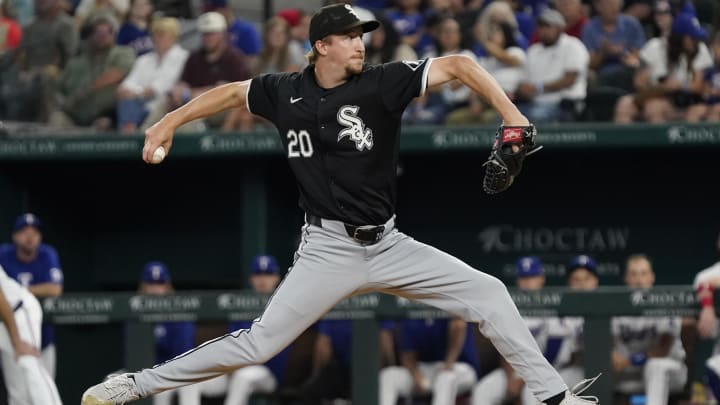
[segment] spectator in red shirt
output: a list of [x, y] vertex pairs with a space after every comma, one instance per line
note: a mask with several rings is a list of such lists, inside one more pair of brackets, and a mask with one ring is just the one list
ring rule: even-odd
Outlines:
[[20, 26], [16, 21], [6, 17], [6, 3], [2, 0], [0, 0], [0, 53], [17, 48], [20, 42], [22, 36], [22, 32]]

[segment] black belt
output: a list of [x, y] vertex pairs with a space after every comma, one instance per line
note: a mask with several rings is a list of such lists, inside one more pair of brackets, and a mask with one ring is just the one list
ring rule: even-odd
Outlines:
[[[384, 225], [376, 225], [378, 226], [371, 225], [357, 226], [343, 223], [348, 236], [358, 242], [364, 245], [371, 245], [380, 241], [384, 235], [385, 227]], [[322, 221], [320, 217], [306, 213], [306, 220], [308, 224], [314, 225], [322, 228]]]
[[19, 309], [23, 306], [23, 302], [21, 299], [13, 308], [13, 312], [17, 311]]

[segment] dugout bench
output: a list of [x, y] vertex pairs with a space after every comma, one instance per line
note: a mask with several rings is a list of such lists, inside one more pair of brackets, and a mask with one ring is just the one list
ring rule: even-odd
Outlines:
[[[262, 312], [268, 297], [245, 291], [231, 291], [215, 292], [200, 291], [179, 293], [167, 296], [147, 296], [130, 293], [69, 293], [61, 297], [44, 299], [43, 304], [46, 320], [58, 324], [99, 324], [123, 321], [126, 325], [125, 354], [127, 369], [134, 370], [152, 365], [154, 357], [152, 322], [169, 321], [229, 321], [253, 319]], [[602, 287], [594, 292], [573, 292], [563, 288], [547, 288], [538, 292], [526, 292], [510, 289], [511, 296], [524, 316], [583, 316], [585, 320], [584, 336], [586, 377], [590, 377], [602, 372], [603, 376], [589, 390], [590, 394], [598, 396], [603, 404], [610, 404], [613, 397], [613, 381], [610, 358], [612, 343], [610, 328], [610, 317], [623, 315], [632, 316], [669, 316], [696, 317], [699, 309], [692, 289], [687, 286], [660, 286], [648, 291], [633, 291], [623, 287]], [[379, 356], [368, 356], [367, 353], [377, 353], [379, 349], [377, 319], [438, 318], [449, 316], [445, 312], [404, 299], [381, 294], [369, 294], [350, 298], [340, 303], [326, 315], [325, 319], [349, 319], [353, 321], [352, 402], [358, 405], [373, 405], [377, 403]], [[96, 383], [98, 377], [87, 384]], [[147, 400], [140, 403], [151, 403]]]

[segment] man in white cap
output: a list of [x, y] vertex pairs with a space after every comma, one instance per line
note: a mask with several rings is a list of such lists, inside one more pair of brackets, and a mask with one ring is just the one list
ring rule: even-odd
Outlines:
[[[213, 87], [226, 83], [245, 80], [250, 78], [250, 70], [241, 51], [229, 45], [226, 18], [218, 12], [208, 12], [199, 16], [197, 22], [197, 29], [202, 33], [202, 47], [192, 52], [186, 62], [178, 84], [174, 86], [170, 94], [169, 111], [185, 104], [197, 96]], [[233, 110], [229, 113], [218, 114], [205, 120], [205, 124], [227, 130], [235, 128], [240, 119], [238, 110]], [[196, 124], [186, 126], [186, 130], [195, 131], [203, 130], [204, 126]], [[165, 114], [166, 110], [163, 110], [161, 116]]]
[[562, 121], [568, 118], [568, 111], [563, 109], [563, 101], [571, 105], [575, 102], [584, 99], [586, 94], [589, 53], [581, 41], [564, 33], [566, 23], [562, 15], [558, 11], [551, 9], [545, 9], [538, 18], [537, 30], [539, 42], [530, 47], [527, 54], [526, 73], [527, 80], [518, 86], [516, 94], [516, 100], [520, 109], [531, 121], [544, 122]]

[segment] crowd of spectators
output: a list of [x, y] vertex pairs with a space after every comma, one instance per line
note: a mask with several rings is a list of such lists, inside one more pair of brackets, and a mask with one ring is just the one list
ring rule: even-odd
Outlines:
[[[720, 36], [713, 36], [719, 7], [713, 0], [597, 0], [346, 0], [361, 18], [378, 18], [383, 28], [365, 35], [367, 61], [373, 64], [462, 53], [474, 58], [497, 79], [501, 86], [533, 122], [602, 121], [628, 122], [715, 121], [720, 120]], [[0, 0], [0, 120], [36, 123], [56, 127], [85, 127], [100, 131], [137, 132], [156, 122], [166, 112], [183, 104], [210, 87], [264, 73], [302, 70], [307, 64], [309, 19], [313, 10], [282, 9], [265, 22], [253, 22], [235, 14], [228, 0], [204, 0], [202, 13], [195, 18], [177, 11], [185, 8], [165, 0]], [[429, 91], [408, 108], [403, 118], [407, 124], [471, 125], [498, 122], [498, 117], [482, 99], [460, 83], [452, 82]], [[264, 123], [240, 109], [186, 125], [183, 129], [193, 133], [208, 128], [226, 131], [246, 131]]]

